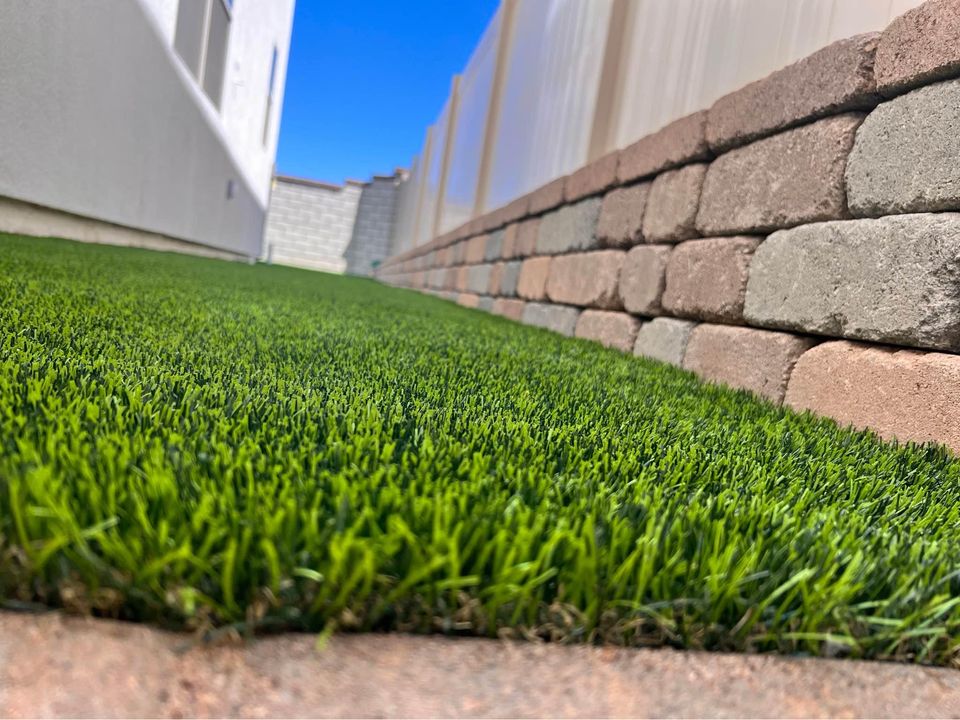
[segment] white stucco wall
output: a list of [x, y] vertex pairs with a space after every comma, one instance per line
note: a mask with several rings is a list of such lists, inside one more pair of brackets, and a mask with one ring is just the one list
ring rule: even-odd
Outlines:
[[[270, 179], [265, 159], [243, 160], [243, 151], [232, 147], [231, 131], [178, 59], [164, 28], [171, 16], [169, 0], [5, 0], [0, 3], [0, 98], [0, 196], [254, 257], [259, 255]], [[292, 13], [293, 0], [243, 1], [236, 6], [285, 6]], [[233, 187], [233, 198], [228, 198], [228, 183]], [[269, 74], [269, 55], [264, 62]]]

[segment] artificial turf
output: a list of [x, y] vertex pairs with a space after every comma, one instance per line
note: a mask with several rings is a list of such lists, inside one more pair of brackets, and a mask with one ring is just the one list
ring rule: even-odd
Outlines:
[[0, 594], [8, 606], [36, 602], [190, 628], [295, 629], [398, 629], [701, 648], [822, 653], [954, 664], [960, 634], [960, 464], [940, 448], [892, 445], [724, 388], [705, 385], [688, 373], [374, 282], [290, 269], [0, 235]]

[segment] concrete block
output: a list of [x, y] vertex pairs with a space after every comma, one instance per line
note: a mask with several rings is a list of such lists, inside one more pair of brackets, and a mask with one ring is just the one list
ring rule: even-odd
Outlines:
[[960, 213], [909, 215], [811, 225], [775, 233], [762, 244], [753, 257], [746, 297], [745, 318], [752, 324], [836, 336], [960, 351]]
[[568, 175], [564, 190], [564, 197], [566, 202], [573, 202], [605, 191], [616, 183], [619, 158], [619, 152], [612, 152]]
[[633, 351], [635, 355], [649, 358], [681, 367], [689, 337], [697, 323], [690, 321], [659, 317], [642, 325], [638, 332]]
[[868, 116], [859, 130], [846, 168], [846, 178], [850, 209], [855, 216], [869, 216], [960, 209], [960, 108], [960, 80], [952, 80], [916, 90], [881, 105]]
[[866, 109], [875, 105], [878, 99], [873, 71], [875, 54], [879, 37], [877, 32], [840, 40], [788, 66], [719, 99], [708, 112], [706, 128], [707, 141], [715, 152], [721, 152], [811, 120], [851, 110]]
[[540, 218], [529, 218], [523, 221], [518, 225], [514, 256], [522, 258], [532, 256], [536, 251], [537, 239], [539, 234]]
[[552, 260], [550, 256], [529, 258], [522, 261], [518, 279], [518, 287], [517, 291], [519, 296], [528, 300], [546, 300], [546, 285]]
[[704, 182], [697, 219], [697, 228], [704, 236], [764, 232], [806, 223], [847, 217], [844, 171], [862, 115], [852, 113], [832, 117], [773, 136], [731, 151], [711, 163]]
[[621, 152], [618, 170], [618, 182], [623, 183], [654, 175], [664, 170], [689, 163], [708, 159], [711, 155], [705, 134], [707, 111], [699, 111], [670, 123], [660, 130], [639, 140]]
[[496, 298], [493, 303], [492, 310], [493, 313], [518, 322], [522, 319], [523, 311], [526, 304], [523, 300], [503, 298]]
[[740, 236], [687, 241], [678, 245], [670, 256], [666, 271], [666, 283], [661, 304], [667, 312], [676, 316], [731, 323], [742, 322], [745, 292], [752, 255], [760, 242], [760, 238]]
[[456, 301], [458, 305], [469, 308], [477, 308], [480, 301], [480, 296], [472, 293], [460, 293], [457, 297]]
[[693, 164], [674, 170], [665, 172], [657, 176], [651, 187], [643, 220], [643, 237], [646, 242], [676, 242], [697, 237], [696, 218], [703, 184], [708, 166], [704, 164]]
[[504, 263], [500, 262], [496, 263], [493, 263], [490, 274], [489, 286], [485, 292], [491, 296], [495, 296], [501, 294], [499, 292]]
[[487, 312], [491, 312], [493, 307], [494, 298], [487, 296], [481, 296], [477, 303], [477, 309]]
[[878, 87], [883, 94], [892, 95], [907, 89], [939, 80], [960, 75], [960, 5], [954, 0], [930, 0], [898, 17], [882, 33], [876, 53], [875, 72]]
[[557, 207], [564, 202], [565, 186], [567, 178], [561, 177], [541, 187], [529, 194], [529, 211], [531, 214], [538, 215]]
[[872, 429], [885, 439], [892, 440], [941, 443], [960, 454], [960, 357], [941, 353], [904, 350], [840, 341], [822, 343], [803, 354], [795, 366], [788, 385], [785, 403], [797, 410], [805, 410], [834, 419], [841, 425]]
[[809, 339], [786, 333], [731, 326], [700, 324], [695, 327], [690, 334], [684, 356], [683, 367], [694, 372], [703, 379], [750, 391], [779, 404], [783, 399], [791, 372], [798, 358], [815, 343]]
[[537, 254], [556, 254], [579, 250], [587, 250], [596, 246], [596, 230], [601, 204], [601, 198], [588, 198], [577, 203], [564, 206], [543, 216], [540, 220], [536, 248]]
[[476, 265], [468, 266], [468, 277], [466, 290], [472, 293], [480, 294], [484, 294], [488, 293], [490, 285], [490, 280], [494, 266], [490, 264], [480, 264]]
[[458, 278], [460, 271], [460, 267], [449, 267], [446, 269], [443, 288], [448, 291], [457, 290]]
[[469, 280], [470, 266], [463, 265], [457, 268], [457, 272], [456, 281], [453, 289], [463, 293], [468, 289]]
[[625, 309], [629, 312], [644, 315], [656, 315], [660, 312], [662, 295], [664, 290], [666, 269], [672, 248], [668, 246], [641, 245], [631, 249], [626, 255], [620, 275], [619, 292]]
[[485, 248], [484, 261], [491, 262], [501, 259], [505, 233], [504, 229], [500, 229], [490, 233], [485, 244]]
[[483, 263], [486, 255], [486, 246], [489, 236], [485, 234], [480, 234], [468, 239], [465, 247], [463, 263], [468, 264]]
[[627, 313], [598, 310], [584, 310], [578, 319], [575, 330], [576, 337], [595, 341], [607, 347], [619, 350], [623, 352], [630, 352], [634, 343], [640, 323], [637, 319]]
[[628, 247], [643, 241], [642, 229], [651, 183], [645, 182], [612, 190], [603, 197], [596, 231], [599, 246], [608, 247]]
[[599, 251], [559, 256], [554, 257], [551, 263], [546, 287], [547, 297], [555, 302], [571, 305], [587, 306], [602, 309], [619, 309], [622, 305], [618, 287], [621, 268], [627, 253], [615, 250], [603, 250]]
[[525, 324], [548, 329], [566, 336], [573, 335], [580, 312], [578, 308], [546, 303], [527, 302], [523, 310], [521, 321]]
[[428, 285], [432, 288], [441, 289], [445, 286], [446, 268], [438, 267], [429, 271], [428, 276]]
[[500, 275], [500, 281], [498, 290], [495, 294], [507, 297], [513, 297], [517, 295], [519, 279], [522, 264], [520, 260], [503, 263]]
[[517, 244], [517, 240], [519, 224], [515, 222], [504, 228], [504, 232], [501, 253], [502, 259], [511, 259], [519, 256]]

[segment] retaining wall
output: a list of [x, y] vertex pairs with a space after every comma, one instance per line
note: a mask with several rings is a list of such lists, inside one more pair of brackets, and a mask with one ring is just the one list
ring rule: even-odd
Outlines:
[[902, 440], [939, 441], [960, 452], [960, 270], [960, 0], [933, 0], [899, 17], [884, 31], [841, 41], [718, 100], [711, 108], [683, 118], [638, 142], [386, 262], [377, 273], [383, 281], [440, 295], [459, 303], [687, 368], [703, 377]]

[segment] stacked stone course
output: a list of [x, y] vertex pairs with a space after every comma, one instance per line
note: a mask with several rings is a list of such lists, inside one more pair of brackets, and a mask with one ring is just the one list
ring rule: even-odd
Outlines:
[[711, 108], [693, 114], [463, 226], [387, 261], [378, 275], [383, 281], [428, 292], [521, 322], [685, 368], [704, 378], [903, 441], [938, 441], [960, 453], [960, 159], [960, 0], [932, 0], [898, 18], [884, 31], [843, 40], [718, 100]]

